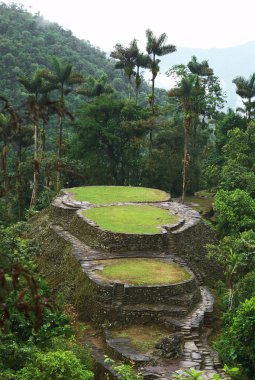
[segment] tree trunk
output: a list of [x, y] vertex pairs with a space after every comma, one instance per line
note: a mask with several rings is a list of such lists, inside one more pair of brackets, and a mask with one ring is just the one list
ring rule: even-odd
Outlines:
[[57, 185], [57, 191], [60, 191], [61, 187], [61, 160], [62, 156], [63, 140], [63, 117], [61, 116], [59, 116], [59, 134], [58, 151], [58, 161], [57, 178], [57, 182], [56, 187]]
[[39, 167], [38, 148], [38, 121], [36, 118], [34, 126], [34, 169], [33, 184], [32, 197], [31, 195], [30, 208], [31, 208], [35, 205], [37, 198], [38, 189], [39, 177]]
[[41, 135], [42, 145], [42, 156], [43, 160], [45, 158], [46, 148], [46, 124], [47, 123], [43, 122], [43, 126]]
[[[4, 178], [5, 173], [4, 175], [4, 163], [3, 152], [0, 152], [0, 173]], [[0, 197], [3, 197], [5, 194], [5, 186], [2, 187], [1, 185], [0, 192]], [[3, 180], [3, 184], [4, 186], [4, 182]]]
[[182, 179], [182, 196], [181, 198], [183, 204], [184, 202], [185, 197], [186, 193], [187, 175], [187, 172], [189, 164], [188, 144], [188, 136], [190, 125], [191, 120], [190, 115], [189, 116], [185, 116], [184, 125], [184, 149], [183, 160]]
[[129, 77], [128, 90], [128, 97], [130, 101], [131, 98], [131, 77]]

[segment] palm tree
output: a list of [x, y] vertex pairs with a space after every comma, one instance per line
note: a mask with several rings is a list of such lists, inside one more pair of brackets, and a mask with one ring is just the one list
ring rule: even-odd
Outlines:
[[85, 85], [77, 88], [77, 93], [81, 95], [88, 96], [86, 97], [93, 98], [99, 96], [103, 94], [109, 94], [114, 92], [114, 91], [111, 85], [107, 84], [107, 80], [108, 78], [106, 74], [102, 74], [98, 79], [96, 79], [90, 76], [86, 81]]
[[165, 44], [167, 39], [167, 37], [166, 33], [163, 33], [157, 38], [150, 29], [147, 29], [146, 32], [147, 42], [146, 49], [148, 53], [151, 57], [150, 70], [151, 68], [152, 77], [151, 82], [152, 80], [152, 92], [150, 98], [150, 104], [153, 115], [154, 113], [155, 88], [155, 81], [156, 77], [158, 74], [159, 70], [159, 66], [160, 60], [155, 57], [158, 56], [164, 56], [164, 55], [172, 53], [176, 51], [176, 46], [171, 44], [167, 45]]
[[236, 92], [242, 99], [246, 99], [247, 101], [243, 100], [243, 104], [244, 104], [247, 115], [247, 120], [250, 121], [255, 109], [255, 102], [251, 100], [255, 95], [255, 73], [254, 73], [247, 79], [241, 76], [237, 77], [232, 81], [236, 86]]
[[72, 90], [74, 86], [84, 82], [84, 77], [79, 73], [73, 70], [73, 64], [63, 64], [56, 57], [52, 59], [53, 67], [53, 71], [41, 70], [40, 76], [49, 82], [53, 86], [59, 90], [60, 96], [57, 107], [57, 113], [59, 118], [58, 135], [58, 157], [59, 161], [58, 168], [59, 168], [57, 178], [57, 190], [60, 190], [61, 184], [61, 175], [60, 170], [61, 164], [60, 162], [62, 157], [63, 151], [63, 121], [66, 114], [69, 114], [65, 102], [65, 95], [68, 95]]
[[170, 97], [174, 97], [178, 99], [183, 109], [184, 115], [183, 123], [184, 133], [184, 150], [182, 164], [182, 202], [184, 202], [186, 192], [187, 178], [187, 174], [190, 161], [189, 148], [189, 135], [191, 130], [192, 122], [194, 115], [194, 108], [196, 104], [198, 96], [204, 93], [204, 92], [201, 88], [197, 86], [197, 82], [195, 77], [192, 74], [191, 76], [183, 78], [182, 79], [178, 86], [170, 90], [168, 94]]
[[127, 75], [129, 83], [128, 86], [128, 94], [129, 100], [131, 97], [131, 80], [132, 76], [135, 76], [135, 72], [134, 70], [136, 63], [135, 61], [139, 51], [137, 44], [137, 40], [133, 39], [127, 48], [123, 47], [120, 43], [115, 45], [115, 50], [111, 52], [110, 56], [113, 58], [118, 60], [119, 61], [115, 64], [115, 68], [124, 70], [125, 75]]
[[[68, 95], [72, 90], [74, 85], [78, 85], [84, 81], [84, 77], [79, 73], [74, 71], [72, 64], [62, 64], [57, 58], [53, 58], [52, 63], [53, 61], [53, 71], [43, 70], [40, 71], [40, 76], [48, 81], [52, 85], [59, 90], [60, 96], [59, 102], [63, 103], [62, 104], [62, 109], [65, 109], [65, 95]], [[59, 131], [58, 150], [58, 154], [60, 160], [63, 152], [63, 124], [64, 112], [59, 114]]]
[[26, 107], [30, 116], [32, 119], [34, 126], [34, 166], [33, 183], [33, 187], [30, 204], [30, 209], [35, 205], [37, 198], [39, 179], [39, 169], [40, 165], [39, 160], [39, 143], [38, 139], [39, 135], [39, 97], [43, 92], [43, 82], [42, 78], [38, 75], [38, 71], [30, 78], [26, 77], [22, 77], [18, 78], [19, 82], [24, 86], [29, 95], [26, 101]]
[[[192, 56], [190, 61], [187, 65], [187, 66], [192, 74], [196, 76], [196, 84], [197, 88], [202, 87], [204, 91], [204, 95], [206, 92], [206, 86], [207, 78], [211, 76], [213, 76], [214, 72], [212, 71], [214, 70], [209, 67], [208, 61], [204, 60], [200, 63], [197, 60], [196, 56]], [[197, 127], [198, 123], [199, 114], [203, 114], [203, 119], [202, 123], [204, 124], [206, 113], [205, 109], [206, 107], [204, 100], [204, 96], [201, 96], [202, 97], [198, 97], [196, 106], [194, 109], [194, 133], [196, 134]]]
[[200, 63], [197, 60], [196, 56], [192, 56], [191, 59], [191, 60], [187, 65], [191, 73], [201, 76], [207, 77], [208, 76], [213, 75], [214, 72], [212, 71], [214, 70], [209, 67], [208, 61], [204, 60]]

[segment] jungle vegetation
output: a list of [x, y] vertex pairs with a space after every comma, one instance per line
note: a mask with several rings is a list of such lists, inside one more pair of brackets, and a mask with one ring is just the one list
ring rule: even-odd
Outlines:
[[[204, 188], [213, 195], [215, 215], [212, 224], [219, 239], [218, 245], [208, 247], [209, 254], [219, 261], [225, 272], [225, 282], [217, 283], [218, 295], [221, 305], [223, 326], [215, 345], [226, 365], [240, 367], [240, 379], [254, 379], [255, 367], [254, 331], [255, 327], [255, 176], [255, 73], [248, 78], [232, 78], [243, 105], [240, 109], [223, 112], [224, 96], [219, 80], [207, 61], [200, 62], [193, 56], [187, 64], [170, 67], [167, 73], [175, 79], [175, 85], [167, 92], [156, 88], [160, 59], [165, 54], [174, 54], [176, 47], [167, 43], [165, 32], [156, 37], [151, 30], [146, 30], [147, 42], [146, 52], [141, 52], [135, 39], [126, 48], [118, 41], [109, 58], [87, 41], [81, 41], [55, 23], [45, 23], [39, 14], [33, 16], [20, 6], [0, 3], [0, 155], [0, 330], [0, 370], [2, 379], [58, 379], [56, 367], [64, 368], [66, 379], [89, 379], [93, 377], [91, 359], [79, 342], [79, 325], [72, 310], [65, 309], [63, 300], [54, 297], [46, 282], [37, 271], [33, 258], [38, 252], [38, 248], [29, 236], [29, 226], [23, 221], [48, 206], [61, 187], [74, 187], [82, 185], [105, 185], [140, 186], [161, 189], [183, 199]], [[142, 75], [143, 69], [151, 72], [151, 81], [146, 83]]]

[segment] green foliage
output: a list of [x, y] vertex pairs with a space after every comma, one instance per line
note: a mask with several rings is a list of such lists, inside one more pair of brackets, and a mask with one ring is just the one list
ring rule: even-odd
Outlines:
[[[182, 371], [178, 371], [178, 374], [174, 375], [174, 379], [187, 380], [205, 380], [209, 378], [204, 376], [202, 371], [197, 371], [193, 368], [190, 369]], [[214, 375], [212, 379], [217, 380], [221, 380], [221, 379], [218, 375]]]
[[240, 303], [245, 301], [245, 299], [248, 299], [252, 297], [255, 297], [255, 271], [251, 267], [251, 271], [246, 274], [238, 281], [235, 292], [235, 304], [240, 304]]
[[32, 379], [37, 380], [49, 380], [47, 379], [56, 380], [88, 380], [93, 379], [94, 375], [91, 371], [85, 370], [80, 361], [73, 353], [69, 351], [64, 351], [58, 350], [54, 352], [42, 353], [38, 353], [35, 357], [33, 362], [16, 373], [16, 380], [28, 380]]
[[147, 111], [131, 102], [120, 101], [115, 95], [103, 95], [94, 98], [92, 102], [85, 104], [79, 111], [76, 126], [76, 133], [71, 144], [72, 157], [81, 159], [85, 169], [83, 174], [88, 180], [89, 184], [115, 184], [113, 185], [138, 184], [141, 179], [141, 165], [144, 159], [143, 155], [146, 141], [145, 138], [150, 128]]
[[[50, 68], [51, 57], [57, 56], [68, 62], [75, 62], [75, 66], [78, 71], [82, 70], [83, 75], [101, 76], [103, 70], [110, 78], [119, 77], [114, 72], [114, 65], [107, 59], [105, 54], [91, 45], [89, 41], [82, 41], [72, 35], [72, 32], [62, 29], [58, 24], [47, 22], [38, 14], [33, 16], [25, 10], [22, 6], [13, 4], [9, 6], [3, 3], [0, 4], [1, 13], [0, 22], [8, 25], [0, 45], [0, 65], [2, 73], [6, 72], [7, 59], [9, 75], [2, 74], [1, 84], [1, 88], [5, 89], [5, 95], [19, 102], [23, 95], [22, 91], [15, 82], [15, 78], [24, 74], [28, 76], [40, 66], [44, 66]], [[126, 85], [119, 75], [122, 84], [120, 90], [125, 91]], [[72, 102], [79, 102], [79, 97], [72, 97]], [[26, 64], [30, 61], [30, 65]]]
[[255, 227], [255, 202], [250, 195], [246, 192], [237, 188], [236, 190], [230, 191], [220, 190], [216, 193], [213, 206], [215, 211], [217, 212], [217, 224], [216, 226], [218, 231], [221, 236], [238, 234], [238, 233]]
[[[221, 297], [224, 310], [228, 309], [230, 310], [237, 307], [239, 303], [245, 300], [246, 297], [242, 298], [243, 294], [253, 295], [253, 287], [254, 283], [252, 281], [253, 277], [249, 275], [249, 271], [253, 271], [255, 268], [255, 234], [253, 230], [241, 233], [239, 236], [227, 236], [222, 239], [218, 245], [208, 245], [209, 254], [215, 258], [221, 265], [224, 270], [226, 278], [226, 284], [228, 290], [221, 285], [218, 289]], [[244, 291], [244, 284], [251, 286], [247, 287]], [[228, 291], [228, 299], [226, 299], [226, 294]]]
[[105, 357], [105, 363], [111, 365], [114, 370], [119, 376], [121, 380], [142, 380], [143, 376], [135, 371], [134, 367], [132, 365], [126, 364], [119, 364], [110, 358], [106, 356]]
[[[211, 379], [216, 380], [222, 380], [222, 379], [219, 375], [215, 374], [211, 377], [212, 376], [208, 377], [203, 374], [203, 371], [198, 371], [193, 368], [190, 369], [177, 372], [179, 373], [174, 375], [174, 379], [187, 380], [207, 380]], [[227, 375], [231, 376], [232, 379], [238, 379], [238, 378], [239, 370], [237, 367], [230, 368], [226, 365], [224, 365], [224, 371]]]
[[1, 269], [0, 304], [0, 371], [6, 379], [37, 379], [59, 378], [63, 375], [65, 379], [74, 378], [88, 379], [93, 378], [91, 371], [86, 370], [91, 368], [91, 360], [87, 352], [75, 338], [75, 330], [71, 327], [70, 318], [64, 311], [62, 303], [57, 298], [53, 299], [53, 295], [44, 279], [38, 273], [33, 259], [40, 250], [33, 240], [29, 238], [29, 226], [24, 222], [7, 228], [0, 227], [0, 265]]
[[245, 300], [237, 309], [235, 313], [229, 316], [228, 322], [225, 326], [224, 330], [217, 342], [216, 346], [223, 360], [230, 365], [237, 364], [241, 365], [248, 376], [254, 375], [255, 369], [254, 362], [255, 364], [255, 347], [254, 340], [255, 318], [255, 297]]
[[216, 139], [215, 143], [212, 147], [207, 161], [204, 166], [203, 172], [207, 187], [208, 186], [219, 187], [225, 190], [233, 190], [237, 188], [243, 189], [253, 196], [254, 195], [255, 179], [255, 166], [254, 145], [255, 125], [253, 121], [248, 124], [246, 120], [237, 115], [233, 111], [229, 111], [227, 115], [222, 115], [217, 123], [215, 135]]

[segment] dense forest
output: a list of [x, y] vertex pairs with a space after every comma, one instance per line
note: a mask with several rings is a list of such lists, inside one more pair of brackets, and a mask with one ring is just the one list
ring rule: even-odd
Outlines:
[[[176, 47], [167, 43], [166, 33], [156, 37], [150, 29], [146, 30], [147, 44], [146, 52], [141, 52], [135, 39], [126, 48], [118, 40], [109, 57], [86, 41], [81, 41], [56, 24], [47, 22], [38, 14], [33, 16], [20, 6], [1, 3], [0, 8], [0, 226], [0, 371], [2, 379], [58, 379], [62, 370], [62, 379], [93, 379], [93, 363], [86, 349], [81, 343], [84, 326], [77, 321], [74, 310], [60, 297], [56, 297], [36, 268], [36, 256], [40, 254], [40, 248], [31, 237], [28, 219], [49, 205], [61, 188], [83, 185], [111, 185], [142, 186], [162, 189], [185, 202], [186, 197], [202, 190], [214, 197], [214, 217], [208, 221], [218, 237], [219, 244], [208, 247], [208, 253], [221, 264], [226, 280], [215, 284], [222, 321], [221, 329], [213, 344], [225, 364], [239, 369], [236, 379], [255, 379], [255, 231], [255, 100], [255, 73], [248, 78], [238, 77], [232, 79], [243, 104], [242, 109], [223, 111], [225, 95], [208, 61], [199, 62], [194, 55], [186, 64], [171, 66], [166, 74], [175, 79], [175, 86], [167, 92], [156, 88], [161, 56], [175, 53]], [[146, 70], [150, 73], [151, 79], [147, 84], [141, 73]], [[131, 372], [127, 371], [124, 379], [135, 379]]]

